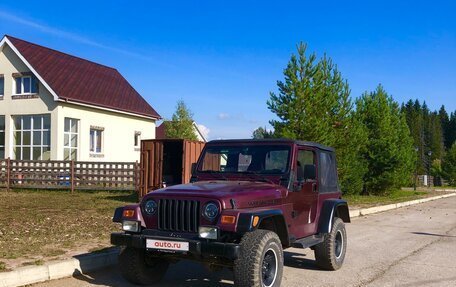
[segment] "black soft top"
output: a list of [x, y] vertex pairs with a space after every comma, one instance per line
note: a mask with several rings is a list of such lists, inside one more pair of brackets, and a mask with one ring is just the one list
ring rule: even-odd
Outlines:
[[276, 143], [283, 144], [294, 144], [304, 146], [308, 146], [318, 148], [318, 149], [333, 152], [335, 151], [334, 148], [317, 143], [308, 141], [304, 141], [287, 139], [231, 139], [227, 140], [213, 140], [207, 143], [208, 144], [218, 144], [231, 143], [229, 144], [238, 143], [242, 144], [257, 143], [267, 143], [278, 144]]

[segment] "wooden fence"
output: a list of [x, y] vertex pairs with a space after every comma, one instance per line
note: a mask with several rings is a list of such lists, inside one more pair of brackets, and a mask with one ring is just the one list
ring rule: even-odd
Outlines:
[[140, 178], [140, 168], [138, 162], [92, 162], [70, 161], [40, 161], [18, 160], [13, 160], [9, 159], [0, 160], [0, 187], [6, 188], [8, 192], [12, 188], [60, 189], [79, 190], [132, 190], [139, 191]]

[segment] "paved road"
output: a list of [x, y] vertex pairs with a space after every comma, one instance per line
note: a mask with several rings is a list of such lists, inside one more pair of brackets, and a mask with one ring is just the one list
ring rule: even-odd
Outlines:
[[[287, 249], [285, 256], [285, 262], [284, 279], [281, 286], [456, 286], [456, 197], [448, 198], [383, 213], [354, 219], [352, 223], [347, 225], [348, 241], [347, 257], [344, 266], [338, 271], [331, 272], [318, 270], [313, 264], [314, 256], [310, 249]], [[161, 286], [233, 286], [233, 280], [232, 273], [227, 270], [211, 273], [200, 265], [192, 262], [185, 261], [171, 266]], [[120, 276], [116, 267], [85, 276], [64, 279], [33, 285], [34, 287], [79, 286], [102, 286], [125, 287], [135, 286], [126, 283]]]

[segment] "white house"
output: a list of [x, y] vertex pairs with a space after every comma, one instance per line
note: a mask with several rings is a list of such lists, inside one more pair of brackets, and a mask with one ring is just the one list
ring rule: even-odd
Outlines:
[[140, 139], [155, 139], [156, 122], [161, 117], [125, 79], [116, 69], [102, 65], [31, 43], [6, 35], [0, 42], [0, 158], [7, 158], [27, 160], [67, 160], [123, 162], [140, 160]]

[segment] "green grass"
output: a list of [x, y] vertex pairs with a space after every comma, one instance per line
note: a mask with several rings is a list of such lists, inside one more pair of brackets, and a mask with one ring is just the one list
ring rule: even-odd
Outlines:
[[436, 192], [432, 190], [419, 190], [415, 191], [411, 190], [395, 190], [389, 195], [373, 196], [351, 195], [344, 195], [343, 198], [348, 202], [350, 207], [366, 207], [382, 205], [395, 203], [413, 200], [433, 196], [440, 194], [442, 192]]
[[82, 252], [96, 248], [100, 249], [110, 246], [109, 237], [111, 232], [120, 230], [120, 226], [112, 222], [112, 216], [116, 207], [136, 202], [136, 195], [128, 192], [86, 192], [80, 191], [72, 193], [67, 191], [29, 190], [10, 191], [0, 191], [0, 260], [4, 262], [0, 264], [0, 270], [10, 267], [10, 263], [20, 260], [19, 265], [26, 261], [35, 263], [42, 259], [53, 258], [66, 254], [70, 251], [78, 251]]
[[0, 272], [6, 271], [7, 270], [6, 265], [6, 263], [1, 261], [0, 262]]

